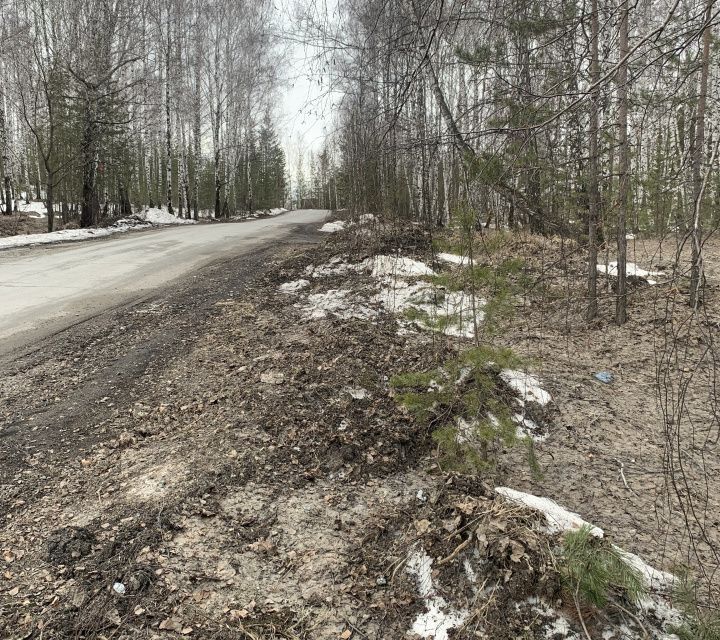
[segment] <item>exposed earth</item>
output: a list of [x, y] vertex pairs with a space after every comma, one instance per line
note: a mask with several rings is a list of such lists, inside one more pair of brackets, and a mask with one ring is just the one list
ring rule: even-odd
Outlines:
[[[469, 476], [444, 469], [429, 427], [400, 406], [389, 379], [397, 373], [428, 370], [456, 355], [466, 340], [417, 329], [376, 303], [371, 275], [337, 265], [361, 263], [373, 255], [404, 254], [443, 269], [432, 257], [430, 237], [415, 227], [395, 236], [373, 226], [320, 237], [314, 224], [261, 249], [211, 265], [153, 295], [100, 314], [2, 359], [0, 368], [0, 638], [402, 638], [423, 637], [422, 623], [437, 624], [437, 638], [582, 638], [584, 624], [593, 638], [664, 638], [661, 615], [576, 610], [565, 597], [552, 564], [558, 536], [541, 532], [543, 517], [497, 497], [498, 484], [553, 499], [604, 529], [607, 538], [662, 569], [716, 562], [708, 544], [699, 543], [694, 557], [664, 490], [665, 447], [655, 399], [659, 341], [675, 323], [655, 321], [676, 282], [633, 287], [630, 324], [621, 330], [610, 326], [611, 295], [602, 300], [600, 320], [587, 327], [577, 298], [558, 295], [582, 282], [582, 252], [530, 236], [495, 242], [485, 255], [490, 263], [523, 254], [532, 283], [525, 300], [515, 299], [516, 314], [492, 340], [527, 357], [553, 399], [547, 418], [548, 437], [534, 445], [541, 473], [529, 466], [522, 446], [501, 450], [496, 468]], [[701, 388], [712, 380], [713, 368], [698, 359], [703, 345], [693, 333], [665, 380], [673, 384], [692, 367]], [[710, 444], [704, 523], [716, 543], [720, 468]], [[704, 396], [690, 403], [700, 437], [716, 428]], [[311, 300], [341, 290], [349, 305], [318, 313]], [[717, 283], [710, 282], [707, 309], [715, 308]], [[613, 371], [613, 383], [599, 382], [593, 373]], [[637, 262], [650, 268], [651, 256], [638, 254]]]

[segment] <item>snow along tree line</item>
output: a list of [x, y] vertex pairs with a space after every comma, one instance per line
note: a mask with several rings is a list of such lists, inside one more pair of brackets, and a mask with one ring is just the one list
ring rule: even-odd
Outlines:
[[622, 0], [559, 1], [503, 0], [341, 0], [333, 22], [312, 2], [303, 17], [303, 36], [323, 53], [318, 59], [334, 90], [342, 97], [335, 143], [342, 154], [336, 177], [344, 200], [358, 213], [380, 212], [433, 225], [450, 225], [455, 212], [472, 207], [479, 225], [525, 226], [536, 232], [575, 237], [588, 247], [588, 318], [597, 314], [597, 253], [612, 242], [618, 265], [616, 322], [621, 325], [626, 319], [626, 242], [630, 232], [678, 233], [678, 247], [691, 246], [690, 263], [678, 265], [679, 274], [689, 277], [689, 301], [694, 308], [701, 302], [703, 283], [702, 238], [720, 222], [720, 172], [715, 171], [720, 134], [716, 61], [718, 11], [713, 0], [652, 0], [640, 4]]
[[[2, 173], [2, 212], [11, 213], [20, 197], [40, 199], [65, 222], [76, 217], [82, 227], [98, 224], [104, 218], [128, 215], [134, 206], [164, 206], [178, 217], [197, 217], [211, 209], [218, 218], [239, 212], [281, 206], [286, 199], [285, 158], [274, 129], [272, 111], [277, 51], [270, 38], [274, 12], [268, 0], [7, 0], [0, 7], [0, 137]], [[53, 229], [55, 215], [48, 215], [48, 231]]]

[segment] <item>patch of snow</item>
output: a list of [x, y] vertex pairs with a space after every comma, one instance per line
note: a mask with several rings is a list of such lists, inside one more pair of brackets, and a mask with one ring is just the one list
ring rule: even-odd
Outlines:
[[345, 261], [343, 257], [339, 256], [335, 256], [328, 262], [322, 265], [317, 266], [309, 265], [305, 270], [305, 274], [313, 278], [317, 278], [348, 274], [360, 271], [364, 268], [364, 264], [351, 264]]
[[572, 631], [572, 629], [567, 619], [560, 614], [556, 614], [556, 618], [546, 625], [544, 629], [545, 633], [545, 637], [549, 640], [554, 640], [559, 636], [567, 640], [580, 640], [580, 636]]
[[467, 261], [466, 257], [460, 255], [449, 253], [441, 253], [437, 254], [436, 258], [441, 261], [457, 265], [463, 265]]
[[544, 636], [547, 640], [555, 640], [560, 637], [566, 640], [580, 640], [580, 636], [573, 632], [572, 628], [568, 620], [545, 602], [536, 596], [532, 596], [527, 598], [524, 602], [515, 604], [516, 610], [521, 611], [525, 608], [529, 607], [532, 613], [543, 618], [548, 619], [542, 625]]
[[286, 293], [294, 293], [299, 291], [309, 286], [310, 282], [304, 279], [300, 279], [298, 280], [292, 281], [281, 284], [279, 288], [280, 291]]
[[524, 372], [508, 369], [500, 371], [500, 378], [518, 394], [517, 403], [522, 411], [513, 415], [513, 421], [518, 425], [517, 430], [518, 437], [530, 437], [536, 442], [542, 442], [547, 438], [547, 434], [543, 428], [534, 421], [526, 416], [526, 403], [533, 402], [545, 407], [552, 399], [549, 393], [542, 388], [538, 379]]
[[646, 563], [638, 556], [613, 545], [613, 547], [620, 555], [626, 564], [630, 566], [640, 574], [648, 590], [656, 592], [670, 592], [677, 582], [677, 577], [670, 573], [656, 569]]
[[165, 209], [155, 208], [147, 208], [140, 213], [137, 217], [149, 223], [157, 225], [184, 224], [198, 224], [195, 220], [176, 217]]
[[[663, 277], [663, 272], [649, 271], [644, 270], [634, 263], [628, 262], [626, 265], [626, 272], [627, 276], [634, 276], [646, 280], [649, 285], [654, 285], [658, 282], [652, 278], [657, 277]], [[611, 277], [617, 277], [618, 273], [618, 262], [610, 262], [608, 265], [598, 264], [597, 269], [599, 273], [606, 273]]]
[[[427, 315], [429, 322], [419, 319], [415, 322], [425, 329], [440, 331], [446, 335], [472, 339], [475, 334], [475, 324], [473, 320], [472, 297], [462, 292], [448, 292], [442, 289], [434, 288], [426, 282], [409, 283], [403, 280], [395, 280], [391, 278], [384, 278], [382, 287], [374, 299], [392, 313], [399, 313], [412, 308]], [[482, 309], [486, 302], [483, 298], [475, 298], [478, 323], [482, 322], [484, 315]]]
[[[657, 620], [663, 628], [676, 627], [681, 627], [683, 623], [683, 614], [677, 609], [669, 605], [662, 597], [655, 595], [649, 595], [642, 598], [638, 604], [639, 610], [646, 616], [652, 616]], [[674, 638], [675, 636], [670, 635], [662, 637], [670, 638]]]
[[387, 276], [401, 277], [422, 276], [435, 275], [434, 271], [424, 263], [408, 257], [400, 256], [378, 255], [365, 261], [366, 268], [372, 272], [373, 277], [379, 278]]
[[318, 230], [321, 232], [328, 233], [332, 233], [344, 230], [346, 225], [344, 221], [337, 221], [326, 223]]
[[517, 424], [517, 432], [516, 434], [518, 438], [531, 438], [536, 443], [542, 443], [547, 439], [548, 435], [537, 423], [521, 414], [514, 414], [512, 420]]
[[303, 308], [306, 317], [310, 319], [319, 319], [324, 318], [331, 314], [343, 319], [349, 319], [353, 318], [366, 320], [374, 317], [378, 314], [375, 310], [358, 303], [352, 299], [352, 295], [349, 290], [339, 289], [332, 289], [324, 293], [313, 294], [308, 296], [306, 305]]
[[45, 203], [41, 201], [33, 201], [29, 203], [30, 204], [23, 202], [17, 205], [18, 212], [27, 214], [31, 217], [40, 219], [41, 218], [47, 218], [47, 208]]
[[105, 237], [117, 233], [123, 233], [133, 229], [142, 228], [149, 225], [138, 224], [137, 221], [127, 220], [121, 220], [111, 226], [102, 228], [68, 229], [46, 233], [9, 236], [0, 238], [0, 249], [14, 248], [84, 240]]
[[468, 610], [456, 610], [449, 606], [442, 596], [437, 595], [432, 576], [432, 560], [423, 549], [413, 552], [408, 561], [406, 571], [415, 578], [419, 594], [425, 602], [426, 611], [418, 615], [412, 627], [412, 632], [425, 639], [448, 640], [448, 631], [461, 627], [468, 615]]
[[494, 490], [500, 495], [514, 503], [526, 506], [545, 515], [548, 533], [552, 534], [578, 530], [585, 526], [590, 527], [590, 534], [601, 539], [604, 535], [603, 530], [585, 521], [577, 514], [562, 507], [549, 498], [539, 497], [505, 487], [499, 487]]
[[549, 393], [542, 388], [538, 379], [533, 376], [521, 371], [506, 369], [500, 372], [500, 377], [515, 391], [519, 394], [520, 398], [523, 402], [534, 402], [542, 406], [547, 405], [552, 399]]

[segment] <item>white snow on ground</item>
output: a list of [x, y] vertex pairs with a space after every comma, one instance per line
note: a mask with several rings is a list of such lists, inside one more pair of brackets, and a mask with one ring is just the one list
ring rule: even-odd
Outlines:
[[279, 290], [285, 293], [294, 293], [299, 291], [309, 286], [310, 282], [304, 279], [300, 279], [298, 280], [284, 283], [280, 285]]
[[549, 403], [552, 399], [549, 393], [542, 388], [538, 379], [524, 372], [510, 369], [505, 369], [500, 373], [500, 377], [514, 390], [519, 394], [522, 402], [534, 402], [543, 406]]
[[[646, 280], [649, 285], [654, 285], [658, 282], [652, 278], [665, 276], [662, 272], [646, 271], [634, 263], [628, 262], [626, 265], [626, 272], [628, 276], [635, 276]], [[618, 262], [610, 262], [608, 265], [598, 264], [597, 269], [599, 273], [606, 273], [611, 277], [617, 277], [618, 273]]]
[[[643, 579], [645, 586], [650, 593], [639, 601], [639, 608], [643, 613], [653, 615], [665, 629], [670, 625], [679, 625], [682, 620], [682, 614], [663, 599], [662, 594], [670, 592], [677, 579], [673, 574], [653, 568], [636, 555], [612, 545], [628, 565], [635, 569]], [[494, 490], [500, 495], [514, 503], [526, 506], [545, 515], [547, 532], [552, 534], [578, 530], [584, 526], [588, 526], [592, 535], [599, 538], [605, 537], [603, 530], [585, 521], [577, 514], [567, 510], [550, 499], [536, 496], [504, 487], [499, 487]], [[661, 634], [654, 637], [669, 640], [675, 636]]]
[[339, 221], [330, 222], [325, 224], [321, 227], [319, 231], [327, 233], [332, 233], [342, 231], [346, 226], [344, 221], [339, 220]]
[[317, 278], [348, 274], [352, 272], [358, 272], [364, 268], [364, 263], [355, 264], [351, 264], [345, 261], [343, 257], [339, 256], [335, 256], [328, 262], [322, 265], [316, 266], [312, 265], [308, 265], [305, 270], [305, 274], [313, 278]]
[[539, 425], [525, 415], [527, 402], [533, 402], [543, 406], [547, 405], [552, 399], [549, 393], [542, 388], [538, 379], [524, 372], [510, 369], [501, 370], [500, 376], [519, 396], [516, 401], [522, 411], [513, 416], [513, 420], [518, 426], [518, 437], [528, 436], [536, 442], [543, 442], [548, 436]]
[[[336, 256], [326, 263], [318, 266], [310, 265], [305, 269], [305, 276], [315, 278], [344, 275], [361, 271], [368, 272], [381, 283], [379, 293], [372, 297], [372, 302], [381, 304], [391, 313], [401, 313], [412, 308], [426, 315], [428, 319], [418, 318], [414, 323], [425, 330], [440, 331], [446, 335], [470, 339], [475, 336], [475, 323], [473, 319], [473, 301], [471, 296], [463, 292], [450, 292], [423, 281], [409, 282], [401, 278], [408, 278], [434, 275], [434, 271], [423, 262], [402, 256], [378, 255], [354, 264], [348, 263], [342, 256]], [[483, 308], [486, 303], [485, 299], [475, 298], [477, 322], [481, 323], [484, 319]]]
[[677, 577], [670, 573], [656, 569], [646, 563], [638, 556], [613, 545], [615, 549], [621, 556], [625, 562], [636, 570], [642, 577], [645, 584], [648, 589], [654, 591], [667, 592], [671, 591], [677, 581]]
[[423, 549], [413, 551], [407, 563], [406, 571], [415, 578], [419, 594], [425, 602], [426, 611], [417, 616], [411, 631], [422, 638], [438, 640], [448, 640], [448, 631], [461, 627], [469, 613], [465, 610], [456, 610], [448, 606], [446, 600], [437, 594], [432, 577], [432, 560]]
[[[118, 233], [123, 233], [133, 229], [148, 228], [152, 225], [183, 224], [195, 224], [195, 220], [179, 219], [161, 209], [146, 209], [143, 213], [139, 214], [134, 218], [122, 219], [107, 227], [98, 228], [68, 229], [48, 233], [17, 235], [0, 238], [0, 249], [13, 248], [62, 242], [78, 241], [104, 237]], [[36, 205], [42, 203], [31, 203]]]
[[196, 220], [179, 218], [174, 215], [169, 213], [166, 209], [153, 208], [149, 208], [142, 211], [137, 217], [147, 222], [158, 225], [181, 224], [196, 224]]
[[352, 293], [348, 290], [338, 289], [333, 289], [323, 293], [313, 294], [308, 296], [306, 303], [302, 308], [307, 318], [312, 319], [319, 319], [324, 318], [331, 314], [343, 319], [371, 319], [377, 315], [376, 311], [359, 303], [353, 299]]
[[430, 276], [435, 275], [434, 271], [424, 263], [407, 257], [401, 256], [378, 255], [365, 261], [365, 268], [372, 272], [373, 277], [378, 278], [386, 276], [401, 277], [424, 276]]
[[460, 255], [449, 253], [439, 253], [436, 257], [438, 260], [452, 264], [458, 265], [462, 265], [469, 260], [465, 257]]
[[143, 228], [150, 225], [133, 224], [129, 221], [121, 220], [109, 227], [101, 228], [71, 229], [56, 231], [48, 233], [19, 235], [4, 237], [0, 238], [0, 249], [13, 248], [37, 245], [50, 244], [62, 242], [77, 241], [105, 237], [113, 234], [126, 232], [132, 229]]
[[536, 443], [544, 442], [548, 436], [540, 426], [532, 420], [520, 414], [514, 414], [512, 420], [517, 424], [517, 438], [529, 437]]
[[355, 226], [356, 224], [365, 225], [375, 221], [375, 216], [371, 214], [364, 214], [359, 217], [358, 223], [352, 221], [348, 222], [341, 220], [326, 223], [320, 229], [321, 232], [330, 233], [341, 231], [349, 227]]
[[543, 623], [545, 635], [548, 640], [556, 640], [559, 636], [566, 640], [580, 640], [580, 636], [574, 633], [567, 619], [556, 611], [545, 602], [539, 598], [534, 596], [527, 598], [523, 603], [516, 603], [516, 608], [519, 612], [524, 608], [529, 608], [532, 613], [535, 617], [539, 616], [546, 619]]
[[601, 539], [605, 535], [601, 529], [592, 525], [581, 518], [578, 514], [568, 511], [549, 498], [539, 497], [504, 487], [499, 487], [494, 490], [500, 495], [512, 502], [529, 507], [544, 514], [546, 519], [547, 530], [550, 534], [561, 533], [567, 531], [579, 530], [586, 525], [590, 527], [590, 534]]
[[28, 204], [24, 202], [18, 204], [17, 208], [20, 213], [24, 213], [34, 218], [47, 218], [47, 209], [45, 203], [40, 201], [33, 201]]
[[[422, 318], [416, 319], [414, 323], [425, 329], [440, 331], [446, 335], [471, 339], [475, 334], [475, 324], [473, 320], [473, 306], [471, 296], [462, 292], [450, 292], [440, 288], [434, 288], [426, 282], [409, 283], [403, 280], [396, 280], [392, 278], [383, 278], [381, 289], [374, 299], [392, 313], [402, 313], [409, 309], [414, 309], [427, 315], [427, 322]], [[475, 298], [478, 325], [484, 318], [483, 308], [486, 302], [483, 298]]]

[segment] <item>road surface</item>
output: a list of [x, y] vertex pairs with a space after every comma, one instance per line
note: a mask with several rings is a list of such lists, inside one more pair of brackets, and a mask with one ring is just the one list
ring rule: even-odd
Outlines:
[[275, 217], [230, 224], [207, 224], [173, 227], [151, 232], [132, 233], [103, 240], [12, 250], [0, 252], [0, 355], [43, 336], [60, 330], [106, 309], [137, 299], [158, 288], [207, 264], [229, 256], [237, 256], [290, 235], [297, 226], [322, 222], [329, 212], [322, 210], [301, 210]]

